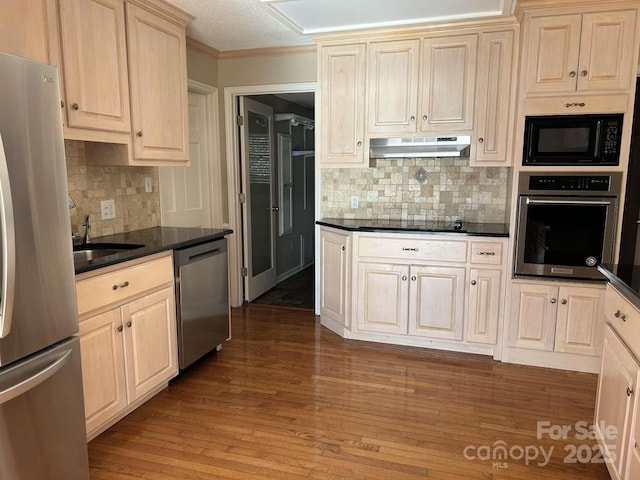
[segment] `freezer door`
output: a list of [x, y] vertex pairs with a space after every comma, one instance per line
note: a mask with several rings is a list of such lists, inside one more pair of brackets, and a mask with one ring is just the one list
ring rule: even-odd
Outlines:
[[81, 373], [80, 351], [78, 338], [74, 337], [55, 347], [0, 370], [0, 479], [22, 480], [45, 479], [51, 480], [88, 479], [89, 474]]
[[57, 71], [55, 67], [0, 53], [0, 133], [2, 148], [0, 155], [0, 243], [2, 274], [0, 278], [1, 307], [13, 306], [13, 313], [0, 319], [0, 366], [4, 366], [73, 335], [78, 329], [66, 172]]

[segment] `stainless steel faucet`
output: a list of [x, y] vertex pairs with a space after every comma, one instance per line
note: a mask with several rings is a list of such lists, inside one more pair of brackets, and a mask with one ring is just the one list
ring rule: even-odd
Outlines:
[[87, 244], [91, 242], [90, 232], [91, 226], [90, 216], [86, 215], [85, 219], [85, 223], [83, 225], [85, 229], [84, 231], [83, 244]]

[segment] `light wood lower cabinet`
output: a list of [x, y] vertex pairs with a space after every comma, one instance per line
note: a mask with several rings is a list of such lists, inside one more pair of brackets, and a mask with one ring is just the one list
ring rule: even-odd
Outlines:
[[468, 304], [466, 320], [466, 340], [474, 342], [492, 344], [496, 344], [498, 323], [496, 319], [500, 316], [500, 306], [502, 283], [502, 271], [498, 269], [490, 269], [470, 268]]
[[338, 231], [325, 228], [321, 230], [320, 239], [320, 313], [327, 326], [333, 330], [337, 330], [338, 334], [342, 328], [349, 327], [347, 313], [350, 302], [349, 288], [350, 283], [351, 236]]
[[609, 460], [607, 466], [613, 478], [632, 480], [638, 478], [639, 473], [638, 466], [638, 450], [635, 445], [638, 438], [637, 432], [640, 425], [638, 416], [640, 404], [637, 400], [638, 381], [640, 370], [638, 363], [611, 327], [607, 325], [605, 334], [594, 424], [600, 445], [605, 459]]
[[[89, 278], [82, 277], [77, 280], [77, 285], [80, 315], [79, 332], [81, 348], [86, 421], [88, 439], [93, 438], [149, 398], [178, 373], [175, 305], [172, 259], [170, 251], [168, 255], [146, 262], [127, 262], [123, 268], [95, 274]], [[99, 295], [101, 291], [108, 292], [125, 292], [118, 298]], [[88, 294], [97, 297], [88, 302], [84, 299]], [[104, 302], [100, 305], [99, 298], [105, 298]], [[131, 294], [126, 293], [129, 286]]]
[[599, 355], [602, 339], [602, 316], [604, 301], [604, 287], [558, 286], [554, 284], [532, 283], [514, 283], [512, 291], [509, 342], [509, 346], [539, 350], [581, 354], [595, 356]]

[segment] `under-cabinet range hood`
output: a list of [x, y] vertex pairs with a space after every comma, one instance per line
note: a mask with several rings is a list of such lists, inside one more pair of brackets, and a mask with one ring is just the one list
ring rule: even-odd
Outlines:
[[424, 137], [392, 138], [370, 138], [370, 158], [376, 159], [385, 158], [428, 157], [468, 157], [471, 138], [469, 135], [458, 135], [454, 136]]

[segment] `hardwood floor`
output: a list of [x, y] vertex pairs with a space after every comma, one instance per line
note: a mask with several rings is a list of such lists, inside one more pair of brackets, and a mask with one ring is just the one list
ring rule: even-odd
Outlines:
[[[592, 422], [597, 377], [593, 375], [506, 364], [482, 356], [344, 340], [319, 325], [310, 311], [253, 304], [233, 311], [233, 339], [217, 354], [206, 358], [173, 382], [168, 388], [90, 443], [91, 479], [427, 479], [449, 480], [456, 479], [609, 479], [603, 464], [563, 462], [575, 444], [583, 458], [591, 458], [593, 441], [576, 439], [574, 427], [577, 421]], [[551, 440], [547, 434], [537, 439], [537, 420], [573, 427], [565, 440]], [[486, 460], [464, 458], [496, 450], [496, 445], [503, 445], [512, 453], [499, 467]], [[549, 463], [542, 467], [540, 449], [554, 448]], [[515, 459], [526, 448], [539, 454], [535, 460]]]

